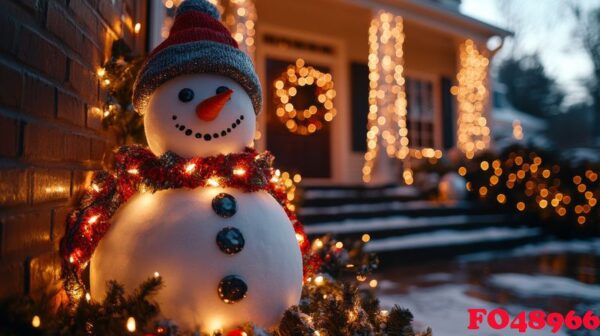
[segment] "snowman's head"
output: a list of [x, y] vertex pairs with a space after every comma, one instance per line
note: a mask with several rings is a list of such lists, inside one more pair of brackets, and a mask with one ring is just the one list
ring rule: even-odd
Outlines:
[[241, 151], [253, 141], [256, 123], [256, 117], [251, 99], [242, 86], [234, 80], [224, 76], [208, 74], [192, 74], [177, 77], [165, 83], [155, 90], [150, 99], [145, 114], [145, 132], [151, 150], [158, 155], [170, 151], [184, 157], [207, 156]]
[[262, 96], [261, 87], [250, 58], [238, 48], [238, 44], [219, 20], [219, 14], [216, 8], [206, 0], [186, 0], [179, 6], [169, 37], [152, 51], [142, 66], [133, 88], [133, 102], [136, 110], [144, 116], [146, 135], [151, 151], [158, 156], [169, 150], [186, 158], [238, 152], [253, 142], [257, 114], [261, 110]]

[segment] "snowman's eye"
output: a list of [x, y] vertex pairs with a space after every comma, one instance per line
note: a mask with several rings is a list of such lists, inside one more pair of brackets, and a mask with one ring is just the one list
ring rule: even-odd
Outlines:
[[188, 102], [194, 99], [194, 93], [191, 89], [187, 88], [185, 88], [181, 90], [178, 95], [179, 100], [183, 102]]
[[216, 94], [220, 94], [228, 91], [229, 89], [229, 88], [225, 86], [221, 86], [216, 89]]

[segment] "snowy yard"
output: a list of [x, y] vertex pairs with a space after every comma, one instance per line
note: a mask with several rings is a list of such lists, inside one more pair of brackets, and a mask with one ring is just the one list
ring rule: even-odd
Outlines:
[[[468, 331], [468, 308], [483, 308], [489, 311], [499, 307], [505, 309], [513, 316], [522, 311], [528, 312], [538, 309], [548, 312], [558, 312], [564, 314], [573, 309], [583, 311], [595, 304], [595, 315], [599, 315], [598, 306], [600, 299], [600, 239], [588, 241], [550, 242], [529, 245], [502, 252], [489, 252], [466, 255], [453, 260], [410, 264], [382, 270], [377, 275], [380, 281], [379, 292], [383, 306], [390, 307], [396, 304], [411, 310], [415, 316], [415, 324], [420, 327], [431, 326], [436, 336], [451, 336], [474, 335], [481, 336], [524, 335], [515, 330], [497, 331], [482, 324], [480, 331]], [[570, 332], [565, 328], [554, 334], [550, 328], [537, 331], [527, 330], [526, 335], [596, 335], [593, 333], [580, 333]]]

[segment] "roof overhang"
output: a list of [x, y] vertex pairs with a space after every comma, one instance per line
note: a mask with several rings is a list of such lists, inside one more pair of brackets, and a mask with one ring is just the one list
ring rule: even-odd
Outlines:
[[484, 22], [463, 14], [455, 10], [433, 2], [422, 0], [346, 0], [344, 1], [369, 8], [373, 10], [378, 10], [382, 9], [403, 17], [407, 20], [422, 24], [426, 26], [449, 34], [461, 39], [468, 38], [480, 43], [485, 43], [492, 37], [499, 37], [503, 39], [508, 36], [514, 35], [513, 33], [504, 29]]

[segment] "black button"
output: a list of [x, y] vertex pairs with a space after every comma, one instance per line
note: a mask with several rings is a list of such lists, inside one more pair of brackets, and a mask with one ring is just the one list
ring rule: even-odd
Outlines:
[[235, 275], [229, 275], [222, 279], [219, 284], [218, 291], [219, 296], [223, 302], [231, 304], [241, 301], [245, 297], [248, 290], [248, 286], [239, 276]]
[[221, 251], [227, 254], [231, 255], [239, 253], [243, 248], [245, 244], [244, 238], [241, 232], [237, 228], [229, 227], [220, 231], [217, 236], [216, 241]]
[[223, 218], [227, 218], [232, 217], [236, 213], [237, 209], [236, 201], [234, 197], [225, 193], [221, 193], [213, 198], [212, 203], [212, 207], [216, 214]]

